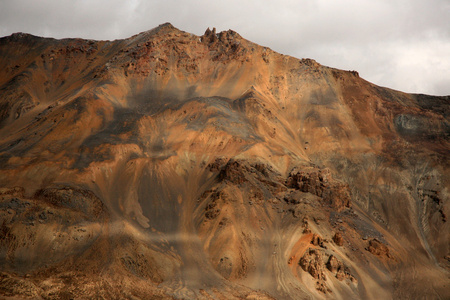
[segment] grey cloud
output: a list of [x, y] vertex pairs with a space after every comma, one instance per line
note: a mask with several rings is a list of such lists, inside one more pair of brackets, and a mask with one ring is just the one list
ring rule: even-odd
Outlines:
[[67, 0], [51, 1], [14, 0], [0, 2], [0, 35], [4, 36], [19, 31], [58, 38], [69, 37], [80, 37], [98, 39], [112, 39], [125, 38], [142, 31], [148, 30], [164, 22], [169, 22], [182, 30], [200, 35], [209, 27], [216, 27], [218, 31], [232, 29], [238, 32], [245, 38], [279, 52], [300, 58], [307, 57], [316, 59], [319, 63], [338, 68], [357, 70], [362, 77], [377, 84], [408, 92], [416, 92], [432, 94], [450, 94], [450, 27], [447, 22], [450, 11], [450, 1], [446, 0], [333, 0], [276, 1], [262, 0], [239, 0], [219, 1], [197, 0], [187, 1], [165, 0], [148, 1], [138, 0], [122, 1], [118, 0], [72, 1]]

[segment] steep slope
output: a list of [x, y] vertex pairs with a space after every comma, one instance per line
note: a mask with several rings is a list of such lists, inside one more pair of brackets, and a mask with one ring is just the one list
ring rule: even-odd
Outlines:
[[379, 87], [360, 78], [358, 74], [323, 66], [310, 59], [297, 60], [247, 41], [231, 30], [219, 33], [208, 29], [201, 38], [165, 24], [122, 41], [93, 41], [77, 39], [52, 40], [19, 33], [0, 39], [0, 160], [1, 267], [0, 292], [3, 296], [55, 298], [72, 297], [115, 298], [119, 297], [288, 299], [309, 298], [448, 298], [450, 281], [449, 170], [450, 97], [407, 94]]

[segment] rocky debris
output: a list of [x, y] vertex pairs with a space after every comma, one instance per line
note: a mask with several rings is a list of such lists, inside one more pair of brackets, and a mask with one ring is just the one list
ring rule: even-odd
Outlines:
[[266, 177], [267, 177], [271, 176], [274, 171], [273, 172], [273, 168], [265, 164], [261, 163], [257, 163], [252, 166], [263, 175]]
[[289, 207], [288, 211], [291, 212], [293, 217], [296, 218], [300, 218], [303, 214], [301, 210], [302, 209], [290, 208]]
[[53, 60], [61, 56], [72, 58], [74, 55], [79, 54], [91, 55], [96, 53], [98, 49], [98, 43], [94, 41], [89, 41], [81, 39], [73, 39], [66, 45], [57, 49], [52, 49], [48, 52], [40, 56], [44, 59], [47, 58], [50, 60]]
[[316, 279], [316, 289], [324, 293], [331, 292], [331, 290], [325, 285], [326, 277], [324, 271], [325, 271], [322, 251], [310, 248], [309, 248], [302, 257], [299, 261], [299, 265], [304, 271], [309, 273], [312, 277]]
[[333, 235], [333, 240], [335, 244], [339, 246], [343, 246], [344, 241], [341, 233], [340, 232], [336, 232], [334, 236]]
[[[0, 198], [0, 213], [3, 212], [7, 213], [9, 215], [3, 221], [3, 226], [8, 219], [9, 219], [8, 223], [20, 222], [28, 226], [35, 226], [35, 222], [37, 221], [42, 224], [48, 221], [49, 217], [51, 213], [45, 205], [41, 205], [32, 199], [23, 199], [15, 197], [11, 197], [11, 195], [7, 195]], [[6, 234], [3, 236], [6, 237]], [[1, 227], [4, 229], [5, 227]]]
[[123, 266], [132, 273], [137, 276], [149, 279], [154, 282], [159, 284], [163, 282], [163, 277], [158, 271], [155, 266], [156, 265], [152, 257], [147, 257], [143, 254], [138, 254], [132, 257], [130, 256], [125, 256], [120, 259]]
[[289, 205], [288, 211], [291, 212], [294, 218], [300, 218], [305, 215], [305, 211], [306, 207], [316, 207], [317, 199], [311, 199], [312, 195], [304, 193], [298, 190], [293, 190], [291, 189], [286, 192], [280, 195], [284, 195], [282, 199], [283, 199], [285, 203]]
[[291, 256], [288, 260], [288, 265], [291, 265], [293, 262], [295, 258], [295, 256]]
[[213, 190], [210, 190], [206, 191], [202, 194], [201, 199], [205, 199], [208, 198], [208, 202], [205, 208], [205, 215], [206, 219], [211, 220], [217, 218], [219, 215], [221, 210], [220, 208], [223, 204], [228, 202], [229, 201], [229, 197], [226, 193], [222, 191]]
[[220, 258], [217, 268], [218, 272], [225, 278], [229, 279], [233, 270], [233, 265], [232, 261], [229, 257], [225, 256]]
[[309, 248], [302, 257], [299, 261], [299, 265], [304, 271], [309, 273], [312, 277], [319, 280], [320, 281], [325, 281], [326, 279], [323, 266], [324, 266], [323, 259], [322, 251], [311, 248]]
[[42, 220], [47, 220], [48, 218], [47, 213], [44, 211], [39, 214], [39, 219]]
[[287, 186], [293, 188], [297, 189], [303, 192], [311, 193], [320, 197], [322, 197], [323, 191], [328, 181], [327, 175], [329, 175], [329, 171], [326, 169], [325, 171], [319, 170], [308, 171], [300, 170], [295, 170], [290, 173], [287, 182]]
[[[120, 66], [126, 77], [133, 75], [133, 77], [146, 77], [154, 75], [163, 76], [170, 72], [177, 71], [181, 71], [185, 74], [199, 73], [199, 65], [198, 60], [204, 56], [199, 54], [199, 52], [205, 53], [195, 36], [178, 30], [169, 26], [161, 27], [152, 32], [142, 33], [139, 43], [132, 43], [129, 47], [124, 47], [111, 59], [107, 62], [112, 66]], [[214, 35], [208, 34], [208, 38], [213, 38]], [[209, 45], [205, 39], [204, 44]], [[176, 64], [175, 69], [172, 63]]]
[[398, 133], [404, 137], [410, 139], [416, 139], [420, 136], [420, 139], [435, 139], [446, 138], [447, 133], [440, 128], [444, 127], [449, 125], [445, 120], [438, 117], [430, 117], [422, 112], [418, 114], [416, 113], [405, 113], [397, 114], [394, 118], [394, 124]]
[[330, 255], [326, 264], [327, 269], [331, 272], [335, 274], [335, 276], [338, 280], [343, 281], [344, 279], [348, 279], [352, 281], [352, 282], [356, 282], [358, 280], [351, 275], [350, 270], [350, 269], [340, 261], [333, 255]]
[[[67, 252], [75, 253], [82, 250], [83, 247], [88, 247], [98, 236], [99, 231], [94, 226], [90, 228], [79, 230], [75, 233], [76, 226], [72, 227], [71, 225], [84, 223], [92, 217], [80, 211], [69, 209], [66, 207], [57, 207], [49, 204], [48, 202], [33, 198], [21, 199], [15, 197], [3, 196], [0, 202], [0, 251], [4, 255], [0, 255], [0, 265], [9, 266], [18, 265], [17, 270], [21, 271], [21, 266], [25, 265], [30, 266], [30, 271], [37, 267], [44, 267], [48, 264], [52, 264], [62, 260], [67, 256]], [[40, 253], [43, 251], [46, 253], [52, 252], [48, 255], [34, 255], [29, 253]], [[101, 218], [97, 217], [95, 222], [102, 222]], [[5, 209], [1, 208], [6, 203]], [[14, 208], [7, 208], [9, 206]]]
[[[354, 211], [350, 209], [351, 210], [346, 210], [341, 213], [337, 214], [332, 212], [333, 217], [332, 219], [330, 215], [330, 221], [334, 226], [343, 225], [340, 221], [345, 222], [341, 219], [344, 219], [347, 226], [347, 228], [352, 228], [361, 236], [362, 240], [366, 240], [372, 238], [376, 238], [383, 242], [384, 236], [371, 224], [359, 217]], [[340, 231], [345, 231], [344, 229]]]
[[[284, 180], [281, 175], [270, 166], [262, 163], [249, 163], [248, 161], [222, 158], [216, 158], [213, 162], [209, 163], [206, 168], [213, 173], [218, 171], [217, 182], [219, 185], [218, 189], [205, 191], [196, 202], [204, 202], [205, 198], [207, 203], [204, 210], [206, 219], [211, 220], [217, 218], [223, 208], [223, 205], [229, 201], [236, 201], [237, 198], [224, 192], [227, 186], [232, 185], [238, 186], [242, 193], [243, 203], [251, 206], [269, 204], [280, 213], [284, 213], [288, 211], [279, 206], [281, 197], [279, 194], [284, 192], [287, 189], [284, 184]], [[296, 217], [300, 217], [302, 212], [298, 209]]]
[[[339, 281], [344, 281], [342, 280], [348, 279], [354, 283], [358, 283], [357, 282], [356, 278], [350, 273], [350, 269], [343, 263], [337, 259], [334, 255], [328, 255], [321, 250], [309, 248], [302, 257], [299, 261], [299, 265], [304, 271], [309, 273], [312, 277], [316, 279], [316, 289], [324, 293], [331, 292], [331, 291], [326, 284], [326, 280], [325, 268], [329, 270]], [[287, 262], [290, 263], [291, 259]]]
[[63, 187], [59, 188], [50, 188], [42, 189], [37, 191], [34, 196], [36, 199], [43, 200], [49, 203], [58, 207], [63, 207], [73, 209], [84, 213], [89, 216], [96, 217], [100, 216], [104, 214], [104, 207], [102, 202], [92, 191], [88, 190], [80, 189], [69, 187]]
[[[304, 271], [309, 273], [311, 276], [317, 280], [316, 285], [316, 289], [324, 293], [331, 292], [331, 290], [327, 287], [326, 282], [326, 276], [325, 269], [327, 269], [340, 281], [347, 279], [354, 283], [358, 283], [357, 282], [356, 278], [351, 274], [350, 270], [344, 263], [339, 260], [333, 255], [329, 255], [322, 250], [317, 249], [309, 248], [302, 257], [299, 261], [299, 265]], [[289, 263], [291, 262], [292, 258], [288, 262]]]
[[39, 289], [30, 281], [23, 278], [14, 277], [6, 273], [1, 272], [0, 275], [0, 295], [8, 298], [11, 297], [16, 299], [21, 298], [32, 298], [36, 299], [42, 297], [39, 297]]
[[15, 187], [13, 188], [0, 188], [0, 196], [5, 196], [7, 195], [15, 197], [24, 197], [25, 189], [22, 187]]
[[223, 166], [227, 163], [228, 159], [220, 157], [215, 159], [214, 162], [210, 163], [207, 165], [207, 169], [211, 172], [216, 172], [221, 170]]
[[310, 193], [322, 198], [326, 202], [339, 211], [351, 207], [351, 194], [349, 185], [336, 180], [332, 178], [329, 169], [298, 170], [294, 169], [289, 175], [286, 182], [288, 187], [296, 189], [306, 193]]
[[295, 204], [293, 205], [300, 204], [302, 201], [303, 199], [302, 194], [304, 193], [298, 190], [294, 190], [284, 196], [284, 201], [290, 204]]
[[300, 62], [305, 65], [311, 67], [317, 68], [320, 67], [320, 64], [318, 63], [313, 59], [307, 58], [302, 58]]
[[218, 177], [220, 182], [221, 181], [228, 181], [235, 184], [241, 184], [247, 181], [245, 174], [246, 170], [245, 166], [238, 161], [231, 159], [228, 162], [221, 170]]
[[313, 234], [312, 238], [310, 243], [313, 245], [318, 246], [323, 248], [327, 248], [326, 247], [324, 244], [324, 240], [317, 234]]
[[7, 225], [7, 221], [5, 218], [0, 226], [0, 241], [4, 242], [5, 241], [9, 239], [14, 239], [14, 236], [12, 235], [10, 235], [11, 226], [9, 226]]
[[14, 198], [6, 198], [10, 201], [6, 201], [0, 202], [0, 209], [11, 209], [16, 211], [20, 213], [21, 212], [27, 208], [29, 205], [30, 207], [30, 202], [21, 199], [16, 197], [12, 197]]
[[252, 186], [249, 191], [248, 193], [249, 193], [248, 197], [249, 203], [250, 204], [252, 205], [253, 203], [260, 204], [262, 203], [264, 199], [264, 195], [261, 190], [257, 187], [256, 186]]
[[210, 220], [213, 219], [214, 219], [220, 214], [220, 210], [217, 206], [217, 203], [214, 201], [213, 201], [206, 206], [205, 211], [205, 217]]
[[307, 234], [311, 233], [311, 231], [309, 227], [308, 220], [307, 216], [306, 218], [305, 216], [302, 221], [303, 233], [303, 234]]
[[371, 253], [375, 255], [383, 257], [384, 256], [391, 258], [391, 256], [389, 252], [389, 248], [378, 240], [379, 239], [371, 239], [369, 242], [369, 246], [365, 249]]
[[254, 179], [260, 182], [274, 193], [279, 193], [285, 191], [286, 187], [281, 183], [283, 180], [278, 172], [274, 171], [272, 167], [268, 165], [259, 163], [251, 164], [245, 161], [229, 159], [227, 163], [225, 158], [217, 158], [214, 162], [209, 164], [208, 167], [210, 171], [215, 171], [220, 170], [218, 177], [220, 182], [225, 181], [235, 184], [242, 184], [251, 180], [255, 184], [259, 184], [252, 179]]
[[328, 292], [329, 293], [333, 292], [328, 288], [324, 282], [317, 281], [316, 284], [316, 289], [321, 292], [325, 294]]
[[270, 166], [265, 164], [256, 164], [251, 166], [251, 172], [256, 171], [256, 179], [262, 184], [266, 187], [274, 194], [278, 194], [286, 191], [287, 189], [284, 183], [284, 178]]
[[[250, 181], [253, 185], [258, 184], [253, 180], [255, 179], [264, 185], [273, 195], [277, 195], [288, 204], [296, 206], [303, 203], [314, 206], [317, 201], [310, 196], [313, 195], [321, 198], [339, 211], [350, 206], [350, 191], [348, 185], [342, 183], [332, 179], [330, 174], [327, 169], [317, 171], [295, 171], [291, 172], [286, 180], [270, 166], [265, 164], [260, 163], [250, 164], [245, 161], [230, 159], [225, 164], [226, 158], [218, 158], [213, 162], [208, 165], [209, 171], [215, 171], [220, 170], [218, 177], [219, 182], [229, 182], [238, 185], [240, 185]], [[302, 213], [301, 208], [291, 208], [286, 209], [296, 218], [301, 217]], [[262, 193], [258, 199], [264, 199]]]

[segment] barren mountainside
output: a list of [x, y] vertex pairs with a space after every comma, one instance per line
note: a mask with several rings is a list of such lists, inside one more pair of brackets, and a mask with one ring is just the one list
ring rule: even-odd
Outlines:
[[202, 37], [184, 32], [167, 23], [129, 38], [112, 41], [42, 38], [20, 32], [0, 39], [0, 297], [10, 299], [318, 299], [450, 299], [450, 97], [402, 93], [367, 82], [354, 71], [345, 71], [323, 66], [313, 60], [292, 58], [253, 43], [231, 30], [218, 33], [208, 29]]

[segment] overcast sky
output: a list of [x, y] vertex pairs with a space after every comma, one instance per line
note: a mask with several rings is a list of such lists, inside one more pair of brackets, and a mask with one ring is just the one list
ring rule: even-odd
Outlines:
[[324, 65], [349, 70], [357, 70], [362, 77], [376, 84], [407, 92], [422, 93], [437, 95], [450, 95], [450, 0], [276, 0], [194, 0], [190, 1], [164, 0], [147, 1], [141, 0], [0, 0], [0, 37], [17, 32], [27, 32], [35, 35], [60, 38], [69, 37], [78, 37], [94, 39], [114, 39], [125, 38], [167, 22], [182, 30], [199, 35], [203, 34], [207, 27], [216, 27], [218, 31], [233, 29], [245, 38], [281, 53], [301, 58], [312, 58]]

